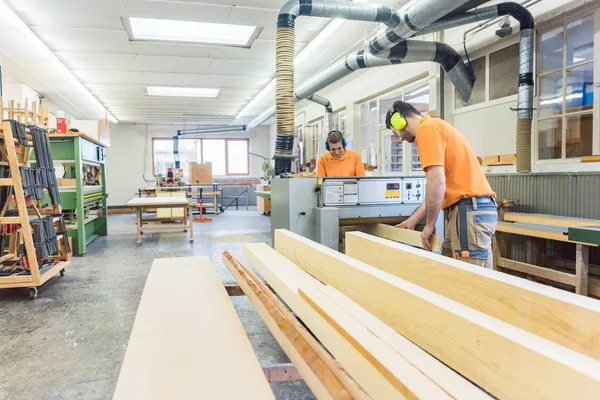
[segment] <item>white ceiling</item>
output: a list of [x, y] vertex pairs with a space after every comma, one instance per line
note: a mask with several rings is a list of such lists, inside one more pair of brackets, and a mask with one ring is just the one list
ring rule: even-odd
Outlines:
[[[274, 78], [276, 19], [283, 0], [177, 0], [5, 0], [31, 29], [93, 94], [120, 122], [179, 123], [201, 123], [201, 116], [222, 116], [231, 119]], [[34, 55], [26, 43], [18, 43], [19, 36], [10, 31], [12, 27], [0, 20], [0, 49], [7, 80], [22, 82], [43, 93], [78, 119], [100, 119], [97, 106], [70, 82], [49, 66], [43, 55]], [[243, 48], [140, 42], [130, 42], [122, 21], [125, 17], [140, 17], [251, 25], [262, 27], [262, 31], [249, 49]], [[311, 55], [296, 72], [297, 84], [341, 55], [375, 28], [374, 24], [348, 21], [331, 37], [329, 42]], [[144, 89], [150, 85], [161, 86], [218, 87], [223, 89], [218, 99], [208, 100], [148, 97]], [[298, 18], [296, 26], [296, 48], [299, 52], [329, 21], [321, 18]], [[249, 112], [249, 116], [255, 116], [274, 104], [274, 93], [270, 93]], [[377, 3], [396, 6], [398, 0], [381, 0]]]

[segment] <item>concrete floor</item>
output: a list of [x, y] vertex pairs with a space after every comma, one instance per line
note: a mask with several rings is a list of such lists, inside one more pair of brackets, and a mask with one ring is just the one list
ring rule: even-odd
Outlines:
[[[228, 250], [240, 255], [242, 243], [214, 243], [209, 238], [216, 236], [253, 236], [259, 242], [271, 243], [269, 218], [256, 211], [229, 211], [213, 218], [213, 223], [195, 224], [193, 244], [181, 233], [146, 234], [140, 247], [135, 244], [135, 219], [133, 215], [110, 215], [109, 220], [109, 236], [98, 238], [88, 246], [87, 256], [75, 258], [63, 278], [57, 276], [40, 288], [39, 297], [32, 302], [24, 289], [0, 290], [0, 399], [28, 400], [53, 399], [111, 399], [145, 282], [154, 258], [159, 258], [206, 255], [211, 258], [224, 282], [234, 282], [221, 260], [222, 251]], [[246, 297], [232, 297], [232, 301], [261, 364], [265, 366], [289, 361]], [[303, 382], [271, 384], [277, 399], [302, 400], [315, 398]], [[231, 365], [233, 383], [236, 366]]]

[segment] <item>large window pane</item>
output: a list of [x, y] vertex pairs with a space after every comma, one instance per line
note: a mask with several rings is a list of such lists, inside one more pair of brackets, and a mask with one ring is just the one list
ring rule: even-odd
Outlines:
[[539, 91], [540, 95], [539, 110], [538, 116], [541, 118], [547, 117], [555, 115], [560, 115], [562, 112], [563, 94], [562, 81], [562, 72], [558, 72], [539, 78]]
[[563, 66], [563, 56], [564, 34], [563, 27], [561, 27], [545, 33], [541, 35], [541, 47], [540, 51], [541, 55], [541, 72], [546, 72], [562, 68]]
[[468, 103], [465, 103], [460, 96], [457, 91], [455, 91], [456, 105], [456, 110], [463, 107], [481, 103], [485, 101], [485, 84], [486, 78], [485, 73], [485, 57], [481, 57], [472, 61], [472, 67], [474, 71], [476, 78], [471, 97]]
[[538, 121], [538, 146], [539, 152], [538, 157], [540, 160], [553, 159], [558, 159], [562, 158], [562, 118], [561, 118]]
[[202, 146], [203, 162], [212, 162], [212, 171], [213, 175], [226, 175], [225, 139], [205, 139]]
[[248, 140], [227, 140], [227, 147], [228, 151], [227, 155], [228, 159], [228, 172], [230, 175], [233, 174], [245, 175], [249, 174], [248, 163], [248, 156], [249, 158], [248, 149]]
[[411, 169], [413, 172], [418, 171], [422, 171], [423, 169], [420, 162], [420, 159], [417, 145], [414, 143], [410, 143], [411, 152], [412, 156], [411, 163]]
[[384, 139], [385, 161], [385, 172], [403, 173], [403, 152], [402, 143], [399, 138], [394, 136], [386, 135]]
[[567, 86], [566, 89], [566, 113], [578, 112], [584, 110], [591, 110], [593, 106], [593, 85], [589, 85], [593, 80], [593, 63], [590, 63], [574, 68], [567, 68], [566, 73]]
[[183, 172], [183, 182], [190, 182], [190, 162], [200, 162], [200, 146], [201, 148], [200, 140], [186, 139], [179, 139], [179, 149], [180, 165]]
[[567, 117], [566, 136], [567, 136], [566, 151], [566, 158], [571, 158], [592, 155], [593, 133], [593, 114], [586, 114], [584, 115], [571, 116]]
[[430, 98], [429, 91], [429, 85], [430, 84], [426, 83], [405, 89], [404, 101], [409, 103], [413, 105], [419, 112], [424, 113], [429, 111]]
[[519, 72], [519, 44], [515, 44], [506, 48], [490, 54], [490, 63], [489, 70], [490, 76], [489, 80], [490, 88], [490, 100], [497, 99], [517, 94], [518, 90], [518, 82], [515, 78]]
[[566, 48], [567, 54], [567, 66], [580, 63], [586, 61], [593, 60], [594, 23], [593, 16], [589, 16], [573, 22], [567, 25], [567, 44]]
[[161, 174], [166, 177], [167, 170], [174, 167], [173, 142], [170, 138], [169, 140], [153, 140], [154, 162], [154, 172], [156, 175]]

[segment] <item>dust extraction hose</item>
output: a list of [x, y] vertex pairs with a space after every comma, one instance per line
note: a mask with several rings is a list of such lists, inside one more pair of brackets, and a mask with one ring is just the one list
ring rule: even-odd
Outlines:
[[295, 36], [294, 21], [286, 20], [285, 27], [278, 26], [276, 40], [276, 89], [277, 137], [274, 157], [275, 161], [275, 173], [278, 175], [291, 172], [291, 168], [292, 160], [283, 156], [291, 156], [293, 152], [294, 136], [294, 68]]
[[522, 173], [526, 173], [531, 172], [531, 142], [532, 120], [527, 118], [528, 119], [517, 119], [517, 172]]

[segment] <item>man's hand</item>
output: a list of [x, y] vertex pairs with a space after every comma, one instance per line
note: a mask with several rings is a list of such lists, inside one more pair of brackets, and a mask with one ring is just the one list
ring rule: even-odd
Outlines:
[[416, 224], [412, 222], [410, 218], [406, 220], [399, 224], [395, 225], [396, 228], [398, 228], [410, 230], [414, 230]]
[[421, 238], [423, 246], [425, 250], [430, 251], [432, 250], [432, 247], [430, 243], [430, 239], [433, 234], [435, 230], [435, 226], [426, 225], [424, 229], [421, 234]]

